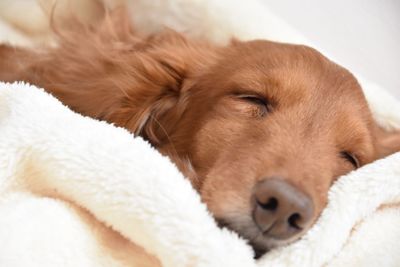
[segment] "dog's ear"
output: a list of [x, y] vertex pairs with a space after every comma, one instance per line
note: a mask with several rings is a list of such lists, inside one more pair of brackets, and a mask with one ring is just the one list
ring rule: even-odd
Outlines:
[[129, 129], [137, 135], [142, 136], [155, 146], [159, 146], [169, 141], [169, 135], [181, 118], [187, 106], [191, 88], [196, 76], [213, 61], [213, 51], [208, 45], [195, 42], [193, 43], [187, 40], [180, 34], [170, 30], [167, 30], [163, 33], [151, 36], [145, 41], [141, 51], [135, 53], [134, 61], [135, 77], [133, 80], [132, 88], [121, 104], [123, 107], [117, 110], [110, 120], [115, 121], [130, 119], [120, 125]]
[[378, 126], [375, 126], [374, 132], [375, 134], [376, 159], [383, 158], [397, 152], [400, 152], [400, 132], [399, 130], [395, 131], [389, 131], [382, 128]]
[[[203, 69], [208, 67], [215, 58], [214, 46], [205, 43], [188, 40], [179, 33], [169, 30], [147, 37], [137, 36], [127, 15], [110, 14], [99, 27], [72, 27], [66, 30], [61, 29], [57, 34], [58, 46], [38, 52], [29, 51], [29, 58], [23, 53], [15, 53], [12, 48], [0, 46], [0, 55], [7, 56], [8, 60], [0, 60], [0, 78], [23, 80], [44, 88], [76, 112], [124, 127], [136, 134], [142, 136], [156, 146], [164, 143], [186, 109], [191, 84]], [[4, 63], [10, 62], [21, 63], [20, 59], [30, 64], [14, 64], [23, 68], [17, 71]]]
[[[107, 77], [102, 86], [116, 89], [109, 98], [116, 100], [98, 117], [126, 128], [137, 135], [142, 136], [155, 146], [160, 146], [168, 141], [170, 132], [179, 121], [187, 106], [189, 91], [193, 82], [192, 76], [198, 76], [199, 72], [208, 67], [215, 59], [214, 46], [202, 41], [189, 40], [183, 35], [170, 29], [165, 29], [152, 35], [142, 38], [136, 35], [127, 15], [111, 14], [110, 20], [104, 22], [103, 26], [94, 35], [96, 47], [108, 52], [102, 54], [108, 57], [108, 64], [103, 67], [108, 72], [102, 76]], [[103, 44], [110, 44], [114, 45], [103, 48]]]

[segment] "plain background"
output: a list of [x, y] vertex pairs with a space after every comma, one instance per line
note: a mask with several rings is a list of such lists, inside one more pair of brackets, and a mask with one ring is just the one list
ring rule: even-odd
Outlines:
[[400, 0], [340, 0], [330, 1], [308, 0], [297, 1], [293, 0], [261, 0], [274, 12], [318, 46], [322, 48], [336, 61], [350, 70], [361, 75], [366, 78], [383, 86], [400, 100]]

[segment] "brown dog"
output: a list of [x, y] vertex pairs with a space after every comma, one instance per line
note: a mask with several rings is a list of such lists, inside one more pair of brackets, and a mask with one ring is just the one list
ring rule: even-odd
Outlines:
[[124, 19], [116, 21], [106, 19], [101, 26], [60, 33], [59, 47], [34, 51], [0, 45], [0, 80], [10, 81], [21, 80], [43, 87], [77, 112], [124, 127], [148, 140], [163, 153], [171, 157], [201, 195], [203, 200], [221, 225], [229, 227], [248, 239], [257, 251], [261, 252], [297, 239], [312, 225], [326, 204], [328, 190], [337, 177], [400, 149], [400, 135], [383, 133], [374, 123], [359, 84], [349, 72], [309, 47], [264, 41], [234, 42], [224, 48], [197, 41], [191, 41], [176, 32], [168, 31], [148, 37], [136, 36], [131, 27]]

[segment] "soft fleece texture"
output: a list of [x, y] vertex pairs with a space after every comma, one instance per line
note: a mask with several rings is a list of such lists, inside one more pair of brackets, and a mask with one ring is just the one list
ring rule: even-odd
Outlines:
[[[136, 244], [157, 257], [163, 266], [335, 266], [400, 266], [400, 207], [400, 153], [393, 155], [340, 178], [331, 189], [328, 204], [316, 225], [299, 241], [289, 246], [272, 251], [257, 262], [252, 259], [252, 250], [236, 234], [218, 228], [190, 184], [167, 158], [163, 157], [140, 138], [135, 138], [125, 130], [75, 114], [45, 92], [23, 83], [9, 84], [0, 83], [0, 241], [0, 266], [136, 266], [143, 253]], [[300, 43], [308, 43], [304, 38], [256, 1], [200, 0], [193, 1], [177, 0], [131, 0], [133, 16], [136, 24], [142, 25], [143, 31], [155, 31], [165, 24], [179, 30], [220, 43], [226, 42], [232, 35], [244, 39], [261, 38]], [[400, 103], [376, 85], [361, 80], [364, 90], [377, 121], [387, 129], [400, 128]], [[156, 266], [158, 261], [152, 260], [148, 266]]]

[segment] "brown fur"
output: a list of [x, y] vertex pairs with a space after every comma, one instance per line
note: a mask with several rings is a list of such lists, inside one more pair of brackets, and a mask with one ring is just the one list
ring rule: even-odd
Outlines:
[[[257, 247], [270, 248], [284, 243], [276, 240], [265, 240], [253, 222], [251, 200], [254, 185], [262, 179], [275, 176], [283, 177], [312, 198], [315, 205], [314, 222], [326, 204], [328, 189], [338, 177], [355, 169], [349, 158], [343, 157], [342, 151], [354, 155], [361, 166], [400, 149], [400, 135], [383, 133], [374, 123], [359, 84], [350, 73], [309, 47], [263, 41], [235, 42], [225, 47], [218, 47], [203, 42], [188, 40], [180, 34], [169, 30], [149, 37], [137, 37], [124, 16], [118, 20], [106, 18], [101, 26], [82, 28], [78, 31], [69, 31], [61, 33], [58, 47], [34, 51], [0, 45], [0, 80], [23, 80], [43, 87], [77, 112], [124, 127], [148, 140], [163, 153], [171, 157], [200, 193], [204, 202], [217, 219], [247, 238]], [[265, 101], [266, 106], [254, 97]], [[291, 240], [297, 239], [305, 230]]]

